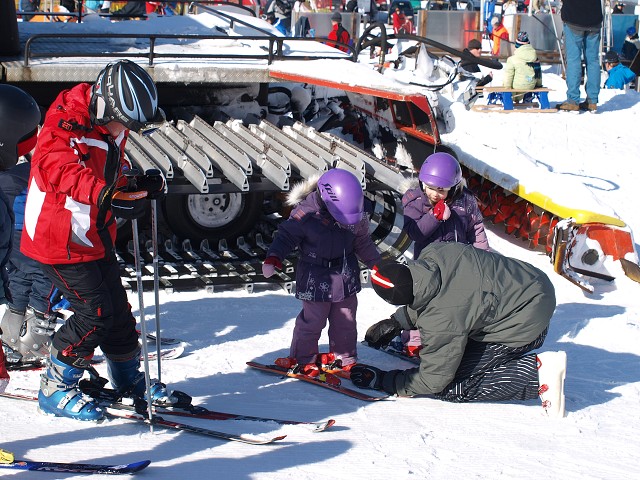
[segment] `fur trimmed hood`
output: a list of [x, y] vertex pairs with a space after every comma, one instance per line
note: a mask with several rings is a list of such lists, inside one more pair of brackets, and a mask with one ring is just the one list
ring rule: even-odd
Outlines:
[[323, 172], [319, 172], [304, 180], [297, 183], [292, 187], [289, 193], [285, 202], [286, 206], [294, 206], [301, 202], [305, 198], [312, 192], [317, 188], [317, 184], [319, 179]]

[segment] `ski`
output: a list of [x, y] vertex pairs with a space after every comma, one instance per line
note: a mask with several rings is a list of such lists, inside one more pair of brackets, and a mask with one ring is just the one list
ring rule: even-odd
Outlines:
[[[335, 424], [335, 420], [331, 419], [319, 422], [311, 422], [292, 420], [279, 419], [268, 417], [246, 415], [210, 410], [204, 407], [196, 406], [191, 406], [184, 409], [164, 408], [155, 407], [155, 414], [177, 416], [189, 418], [201, 419], [219, 421], [249, 421], [271, 423], [275, 423], [281, 425], [297, 425], [310, 427], [313, 433], [321, 432], [329, 428]], [[134, 410], [134, 407], [123, 405], [124, 408]]]
[[[8, 363], [6, 366], [8, 371], [24, 371], [39, 370], [46, 367], [46, 361], [42, 360], [34, 360], [34, 361], [14, 363]], [[184, 345], [179, 345], [161, 350], [161, 360], [172, 360], [181, 357], [185, 351]], [[105, 358], [100, 355], [96, 355], [92, 360], [92, 364], [96, 365], [104, 362]], [[149, 361], [155, 361], [157, 358], [157, 352], [149, 350], [148, 357]]]
[[[335, 424], [335, 420], [331, 419], [320, 422], [310, 422], [278, 419], [269, 417], [253, 416], [217, 411], [211, 410], [204, 407], [191, 404], [191, 397], [184, 393], [175, 391], [171, 394], [179, 399], [177, 404], [169, 406], [153, 406], [153, 415], [166, 415], [217, 421], [233, 420], [240, 421], [271, 422], [282, 425], [298, 425], [310, 427], [313, 432], [322, 432]], [[147, 402], [137, 402], [134, 398], [121, 396], [114, 390], [90, 383], [83, 380], [79, 383], [83, 393], [106, 405], [117, 405], [117, 408], [146, 415]]]
[[171, 430], [173, 429], [228, 441], [232, 441], [254, 445], [266, 445], [285, 439], [286, 435], [279, 436], [268, 438], [248, 437], [195, 426], [173, 421], [167, 420], [160, 416], [153, 416], [151, 423], [145, 414], [138, 413], [122, 405], [114, 404], [104, 408], [105, 413], [108, 417], [115, 418], [121, 418], [136, 421]]
[[[185, 350], [185, 346], [181, 344], [168, 348], [165, 348], [160, 351], [160, 358], [163, 360], [170, 360], [175, 359], [180, 357], [184, 354]], [[147, 357], [149, 361], [155, 361], [157, 358], [157, 351], [149, 349]], [[104, 356], [95, 356], [96, 363], [100, 363], [104, 361]], [[141, 359], [142, 361], [142, 354]]]
[[[151, 425], [170, 430], [178, 430], [227, 441], [231, 441], [254, 445], [267, 445], [286, 438], [286, 435], [267, 438], [251, 437], [219, 431], [167, 420], [159, 416], [154, 416]], [[148, 425], [150, 422], [146, 415], [133, 411], [128, 407], [116, 404], [109, 406], [102, 406], [106, 418], [119, 418], [134, 421]], [[37, 397], [4, 392], [0, 396], [1, 397], [17, 400], [36, 402], [38, 401]]]
[[117, 465], [88, 464], [82, 463], [63, 463], [42, 461], [15, 460], [10, 463], [0, 463], [0, 468], [8, 468], [32, 471], [49, 472], [77, 473], [96, 474], [121, 475], [134, 474], [146, 468], [151, 462], [147, 460], [127, 464]]
[[247, 362], [248, 366], [261, 371], [286, 377], [292, 378], [323, 387], [359, 400], [366, 401], [377, 401], [387, 399], [390, 395], [377, 396], [371, 395], [345, 387], [340, 384], [334, 384], [325, 382], [319, 377], [312, 377], [305, 375], [299, 374], [275, 365], [267, 365], [255, 362]]
[[[160, 344], [165, 346], [169, 346], [176, 345], [184, 343], [183, 341], [175, 338], [165, 337], [160, 337]], [[150, 342], [151, 343], [155, 344], [157, 338], [155, 334], [149, 333], [145, 336]], [[141, 334], [139, 330], [138, 332], [139, 336]]]

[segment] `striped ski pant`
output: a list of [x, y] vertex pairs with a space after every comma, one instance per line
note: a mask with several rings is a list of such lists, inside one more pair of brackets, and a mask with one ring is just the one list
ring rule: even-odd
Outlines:
[[454, 379], [446, 388], [434, 397], [445, 401], [456, 402], [524, 400], [538, 398], [538, 378], [536, 354], [526, 354], [542, 346], [548, 331], [547, 327], [532, 343], [519, 347], [509, 347], [501, 344], [480, 342], [469, 340]]

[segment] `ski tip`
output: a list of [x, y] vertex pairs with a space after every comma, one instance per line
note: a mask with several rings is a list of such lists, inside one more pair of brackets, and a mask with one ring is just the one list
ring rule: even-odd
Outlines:
[[279, 441], [285, 439], [287, 435], [284, 435], [280, 436], [274, 437], [272, 441]]
[[149, 460], [143, 460], [145, 461], [141, 461], [128, 464], [127, 466], [130, 471], [130, 473], [135, 473], [140, 471], [144, 469], [150, 465], [151, 461]]
[[317, 432], [322, 432], [328, 429], [334, 425], [335, 424], [335, 420], [334, 419], [330, 419], [328, 420], [322, 424], [317, 424], [316, 428], [312, 431]]

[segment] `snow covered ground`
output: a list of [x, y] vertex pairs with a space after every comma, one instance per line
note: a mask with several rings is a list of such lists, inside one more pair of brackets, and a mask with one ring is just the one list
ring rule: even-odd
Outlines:
[[[238, 421], [200, 421], [200, 425], [225, 431], [260, 435], [287, 434], [286, 440], [270, 446], [252, 446], [157, 429], [151, 434], [148, 427], [122, 420], [108, 420], [99, 425], [37, 415], [36, 404], [0, 398], [2, 417], [0, 447], [15, 452], [17, 458], [92, 463], [122, 463], [149, 458], [153, 464], [137, 477], [159, 479], [193, 478], [256, 479], [443, 479], [458, 478], [499, 479], [639, 479], [640, 423], [640, 308], [636, 296], [640, 286], [624, 277], [612, 284], [596, 283], [596, 292], [591, 296], [554, 273], [546, 255], [526, 250], [522, 241], [505, 235], [500, 226], [489, 226], [491, 246], [500, 253], [526, 260], [547, 272], [557, 289], [558, 305], [543, 350], [566, 350], [569, 360], [566, 387], [566, 419], [550, 420], [544, 417], [538, 401], [484, 404], [452, 404], [425, 398], [402, 398], [368, 404], [294, 380], [285, 380], [246, 368], [246, 360], [268, 362], [287, 353], [294, 321], [301, 304], [291, 295], [276, 289], [260, 289], [251, 295], [240, 291], [161, 294], [162, 335], [177, 337], [188, 343], [184, 357], [162, 363], [162, 380], [194, 396], [194, 402], [216, 410], [312, 421], [334, 418], [337, 425], [323, 433], [312, 433], [302, 427]], [[454, 108], [456, 128], [443, 136], [444, 143], [455, 144], [465, 161], [490, 164], [529, 184], [542, 184], [557, 197], [616, 214], [639, 233], [640, 213], [636, 206], [639, 94], [602, 91], [598, 114], [485, 114]], [[367, 286], [359, 296], [359, 338], [372, 325], [394, 311]], [[411, 367], [407, 363], [363, 346], [359, 350], [359, 361], [388, 369]], [[38, 389], [37, 372], [13, 373], [9, 390]], [[3, 478], [72, 478], [67, 474], [1, 471]], [[564, 82], [548, 72], [544, 83], [554, 89], [552, 100], [564, 100]], [[148, 330], [154, 330], [152, 294], [144, 294]], [[139, 314], [137, 296], [130, 295], [135, 315]], [[78, 478], [102, 478], [97, 474]]]

